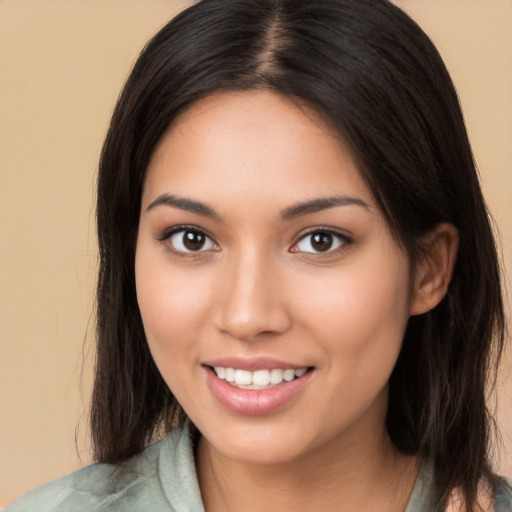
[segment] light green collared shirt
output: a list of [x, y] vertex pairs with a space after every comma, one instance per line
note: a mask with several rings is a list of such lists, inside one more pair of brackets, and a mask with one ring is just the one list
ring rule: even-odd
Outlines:
[[[195, 467], [192, 440], [188, 424], [184, 424], [171, 432], [161, 441], [119, 466], [104, 464], [93, 464], [64, 477], [30, 491], [9, 507], [5, 512], [137, 512], [145, 511], [158, 512], [204, 512]], [[428, 505], [431, 496], [430, 481], [427, 471], [422, 467], [405, 512], [436, 512]], [[503, 485], [499, 496], [496, 496], [495, 512], [512, 512], [512, 493], [509, 487]]]

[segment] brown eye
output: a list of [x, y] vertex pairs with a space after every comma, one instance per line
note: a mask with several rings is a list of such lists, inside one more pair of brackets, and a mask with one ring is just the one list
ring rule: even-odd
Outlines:
[[213, 249], [217, 247], [213, 241], [202, 231], [190, 229], [181, 229], [175, 232], [168, 238], [174, 250], [178, 252], [198, 252]]
[[332, 247], [333, 243], [333, 235], [326, 233], [315, 233], [311, 238], [311, 246], [319, 252], [323, 252], [328, 250]]
[[323, 253], [335, 250], [344, 244], [349, 242], [341, 235], [325, 231], [316, 231], [306, 235], [296, 244], [297, 252], [312, 253]]
[[183, 244], [188, 250], [195, 251], [200, 250], [203, 246], [205, 242], [205, 237], [202, 233], [194, 232], [184, 232], [183, 239]]

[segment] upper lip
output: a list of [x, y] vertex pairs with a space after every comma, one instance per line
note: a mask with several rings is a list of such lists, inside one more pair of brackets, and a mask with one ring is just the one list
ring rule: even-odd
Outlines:
[[284, 361], [269, 357], [259, 357], [245, 358], [238, 356], [229, 356], [205, 361], [201, 364], [208, 366], [215, 367], [232, 368], [250, 371], [280, 369], [292, 369], [296, 370], [309, 367], [307, 364], [297, 364]]

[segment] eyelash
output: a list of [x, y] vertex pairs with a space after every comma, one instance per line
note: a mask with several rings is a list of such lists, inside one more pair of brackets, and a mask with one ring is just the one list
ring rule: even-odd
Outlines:
[[[295, 253], [299, 253], [308, 255], [329, 256], [340, 253], [346, 250], [348, 246], [352, 244], [353, 240], [346, 235], [332, 229], [331, 228], [315, 227], [300, 237], [291, 247], [290, 252]], [[330, 248], [325, 251], [303, 251], [295, 249], [298, 245], [309, 237], [317, 234], [332, 236], [334, 240], [338, 240], [339, 245], [333, 249]], [[188, 232], [196, 235], [202, 236], [215, 246], [214, 250], [218, 250], [218, 245], [210, 235], [205, 231], [195, 226], [182, 225], [169, 228], [160, 236], [155, 239], [162, 243], [170, 241], [173, 236], [181, 232], [186, 233]], [[202, 245], [200, 250], [181, 250], [176, 248], [173, 244], [169, 243], [170, 249], [172, 252], [180, 256], [197, 256], [201, 253], [211, 249], [211, 247], [205, 250]]]
[[176, 249], [170, 241], [173, 236], [181, 232], [186, 233], [192, 233], [196, 235], [202, 236], [216, 247], [218, 247], [217, 243], [214, 240], [208, 233], [201, 229], [194, 226], [180, 225], [168, 229], [160, 236], [156, 238], [156, 240], [163, 243], [165, 242], [169, 242], [169, 247], [171, 251], [177, 255], [182, 256], [196, 256], [205, 251], [206, 250], [199, 250], [195, 251], [191, 250], [184, 250]]
[[[354, 241], [348, 236], [330, 228], [320, 226], [312, 229], [300, 236], [297, 242], [294, 243], [290, 251], [307, 255], [313, 255], [323, 257], [327, 257], [344, 252]], [[333, 249], [331, 248], [325, 251], [312, 252], [293, 250], [302, 242], [315, 234], [328, 235], [339, 241], [339, 245]]]

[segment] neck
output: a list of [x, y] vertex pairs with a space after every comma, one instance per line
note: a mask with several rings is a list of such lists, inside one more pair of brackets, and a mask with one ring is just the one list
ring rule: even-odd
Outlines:
[[202, 436], [199, 442], [197, 452], [197, 468], [202, 497], [207, 512], [233, 511], [260, 512], [264, 510], [295, 511], [339, 511], [342, 503], [345, 510], [376, 510], [376, 504], [381, 512], [404, 510], [406, 506], [419, 470], [419, 461], [415, 458], [407, 457], [399, 453], [392, 443], [384, 427], [379, 431], [371, 430], [367, 432], [360, 426], [352, 432], [345, 432], [330, 443], [312, 451], [301, 455], [293, 460], [274, 464], [253, 464], [224, 457]]

